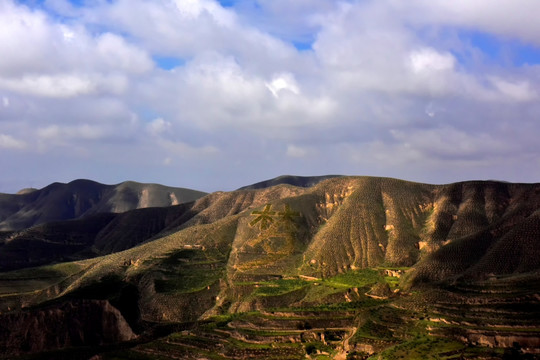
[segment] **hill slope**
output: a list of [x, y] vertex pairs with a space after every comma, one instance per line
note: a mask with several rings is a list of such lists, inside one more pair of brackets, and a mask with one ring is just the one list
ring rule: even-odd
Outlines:
[[80, 219], [47, 223], [30, 228], [15, 232], [0, 232], [0, 271], [11, 270], [60, 262], [80, 260], [108, 254], [128, 249], [152, 238], [172, 225], [176, 226], [190, 219], [192, 215], [189, 210], [193, 203], [185, 203], [180, 205], [156, 208], [145, 208], [128, 211], [121, 213], [105, 213], [90, 215]]
[[[150, 239], [178, 233], [192, 227], [235, 218], [237, 229], [230, 245], [232, 249], [230, 264], [239, 274], [251, 264], [266, 263], [266, 271], [288, 271], [331, 276], [351, 270], [380, 266], [415, 267], [409, 276], [412, 283], [437, 281], [458, 276], [484, 278], [490, 274], [524, 273], [540, 269], [536, 234], [540, 232], [540, 184], [513, 184], [493, 182], [469, 182], [446, 185], [430, 185], [385, 178], [359, 177], [340, 177], [327, 180], [309, 188], [281, 185], [263, 189], [213, 193], [181, 206], [141, 209], [118, 215], [104, 213], [76, 221], [50, 223], [19, 232], [4, 232], [0, 255], [8, 262], [29, 251], [35, 252], [35, 256], [23, 255], [35, 259], [60, 245], [69, 245], [84, 258], [84, 252], [93, 247], [93, 256], [124, 250]], [[287, 269], [280, 265], [281, 260], [289, 262], [297, 256], [303, 261]], [[100, 208], [100, 203], [84, 212], [88, 215]]]
[[[540, 287], [540, 185], [474, 181], [444, 185], [430, 185], [385, 178], [339, 176], [306, 188], [287, 185], [210, 194], [182, 207], [138, 210], [122, 214], [127, 224], [144, 218], [136, 232], [124, 237], [127, 228], [113, 224], [123, 218], [105, 214], [79, 221], [97, 221], [100, 237], [91, 232], [92, 243], [111, 254], [82, 261], [0, 273], [0, 312], [7, 312], [2, 321], [34, 329], [47, 324], [24, 322], [51, 309], [62, 314], [67, 307], [84, 319], [87, 301], [114, 317], [117, 329], [109, 329], [111, 339], [141, 335], [141, 341], [133, 350], [107, 355], [103, 358], [160, 357], [199, 358], [221, 358], [301, 358], [314, 353], [343, 358], [355, 352], [362, 359], [369, 354], [389, 358], [501, 358], [506, 353], [540, 352]], [[159, 228], [151, 240], [136, 246], [127, 240], [137, 233]], [[6, 340], [0, 343], [8, 355], [21, 350]], [[75, 225], [79, 232], [94, 225]], [[53, 239], [44, 234], [43, 246]], [[59, 225], [50, 224], [49, 234]]]
[[54, 183], [40, 190], [28, 191], [23, 191], [19, 194], [0, 194], [0, 231], [19, 230], [48, 222], [74, 219], [93, 214], [110, 212], [117, 213], [139, 208], [168, 206], [193, 201], [205, 195], [203, 192], [188, 189], [168, 187], [156, 184], [145, 184], [133, 182], [125, 182], [115, 185], [106, 185], [88, 180], [76, 180], [66, 184]]

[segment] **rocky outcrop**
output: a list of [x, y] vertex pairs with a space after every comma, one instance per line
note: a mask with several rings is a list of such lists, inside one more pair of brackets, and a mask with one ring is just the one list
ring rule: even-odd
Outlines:
[[377, 283], [365, 294], [368, 296], [377, 299], [385, 299], [393, 295], [392, 291], [387, 283]]
[[536, 335], [507, 332], [498, 332], [492, 331], [490, 332], [474, 330], [468, 330], [464, 339], [473, 344], [495, 348], [509, 348], [518, 345], [527, 352], [530, 349], [536, 349], [540, 348], [540, 338]]
[[0, 315], [0, 355], [12, 355], [24, 353], [35, 353], [79, 346], [96, 346], [133, 340], [136, 336], [118, 309], [114, 308], [107, 300], [82, 300], [78, 301], [67, 302], [57, 306], [36, 310], [23, 311], [15, 313]]

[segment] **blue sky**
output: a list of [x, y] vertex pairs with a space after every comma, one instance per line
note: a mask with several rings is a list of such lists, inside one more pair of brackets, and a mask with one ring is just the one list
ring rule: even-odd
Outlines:
[[540, 47], [520, 41], [519, 39], [499, 37], [488, 32], [470, 31], [463, 31], [459, 36], [465, 41], [469, 41], [471, 45], [478, 49], [485, 57], [486, 62], [495, 66], [512, 66], [519, 67], [527, 65], [536, 65], [540, 64]]
[[192, 0], [58, 0], [20, 1], [0, 1], [0, 83], [0, 165], [3, 169], [0, 192], [14, 192], [26, 186], [41, 187], [51, 182], [87, 178], [110, 184], [130, 180], [189, 187], [207, 191], [228, 190], [283, 174], [314, 175], [337, 174], [388, 176], [434, 184], [473, 179], [494, 179], [536, 183], [540, 177], [540, 144], [535, 137], [540, 131], [540, 26], [535, 18], [540, 6], [536, 0], [465, 1], [413, 0], [402, 2], [387, 0], [340, 1], [328, 0], [240, 0], [236, 1]]

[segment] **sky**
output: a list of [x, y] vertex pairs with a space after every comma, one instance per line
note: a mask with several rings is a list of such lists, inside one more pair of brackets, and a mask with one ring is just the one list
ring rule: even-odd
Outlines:
[[231, 189], [284, 174], [305, 175], [335, 174], [384, 176], [428, 183], [445, 183], [476, 179], [493, 179], [517, 182], [540, 182], [540, 22], [536, 20], [540, 9], [538, 0], [364, 0], [352, 1], [320, 0], [0, 0], [0, 192], [13, 193], [20, 189], [85, 178], [109, 184], [130, 180], [213, 191]]

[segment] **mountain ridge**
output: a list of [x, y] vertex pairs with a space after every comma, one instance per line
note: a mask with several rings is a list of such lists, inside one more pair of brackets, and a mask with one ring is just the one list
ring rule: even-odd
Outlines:
[[[46, 306], [64, 309], [67, 303], [94, 300], [107, 300], [99, 306], [116, 308], [135, 334], [151, 339], [134, 347], [135, 354], [160, 354], [166, 358], [169, 350], [181, 358], [205, 358], [209, 348], [224, 358], [281, 358], [300, 359], [311, 353], [310, 344], [342, 358], [356, 351], [360, 360], [370, 355], [399, 359], [391, 354], [432, 351], [437, 355], [418, 358], [476, 358], [479, 352], [486, 358], [500, 358], [507, 351], [539, 353], [540, 295], [540, 184], [519, 184], [491, 181], [470, 181], [439, 185], [424, 184], [389, 178], [343, 176], [323, 180], [308, 188], [285, 184], [268, 187], [211, 193], [192, 202], [170, 207], [140, 209], [118, 214], [106, 214], [23, 230], [45, 246], [52, 241], [63, 242], [56, 234], [71, 226], [81, 232], [88, 225], [92, 246], [103, 250], [103, 256], [60, 263], [53, 259], [45, 266], [0, 273], [0, 312], [10, 314], [17, 324]], [[166, 335], [151, 335], [163, 326], [172, 327]], [[13, 244], [26, 239], [16, 235], [10, 239]], [[126, 325], [117, 312], [119, 330]], [[100, 228], [88, 223], [96, 220]]]
[[207, 194], [200, 191], [183, 188], [177, 188], [156, 184], [147, 184], [128, 181], [113, 185], [107, 185], [85, 179], [79, 179], [68, 183], [53, 183], [41, 189], [21, 194], [0, 194], [0, 231], [19, 230], [48, 222], [75, 219], [88, 215], [107, 212], [118, 213], [133, 209], [151, 207], [159, 207], [173, 205], [193, 201]]
[[265, 180], [246, 186], [241, 187], [237, 190], [252, 190], [265, 188], [278, 185], [283, 184], [291, 185], [301, 187], [311, 187], [316, 185], [320, 182], [329, 179], [337, 177], [341, 177], [344, 175], [333, 175], [311, 176], [282, 175], [277, 177]]

